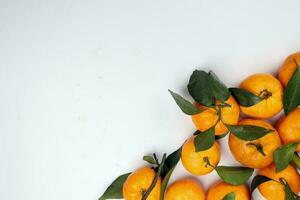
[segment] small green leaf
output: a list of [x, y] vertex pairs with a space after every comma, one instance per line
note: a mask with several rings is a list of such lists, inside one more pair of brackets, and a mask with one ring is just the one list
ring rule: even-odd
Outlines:
[[198, 134], [194, 139], [194, 143], [196, 151], [197, 152], [206, 150], [210, 148], [214, 145], [215, 139], [215, 134], [214, 136], [215, 128], [213, 127], [205, 131]]
[[251, 183], [251, 193], [260, 185], [265, 182], [273, 180], [265, 176], [261, 175], [258, 175], [254, 177]]
[[215, 135], [215, 140], [219, 140], [225, 137], [226, 137], [229, 132], [228, 130], [226, 133], [219, 135]]
[[297, 147], [299, 143], [297, 141], [296, 143], [292, 143], [290, 144], [284, 145], [275, 150], [274, 154], [273, 155], [274, 161], [276, 168], [276, 173], [281, 171], [287, 167], [292, 160]]
[[284, 189], [285, 191], [285, 200], [293, 200], [297, 199], [297, 196], [296, 198], [288, 183], [286, 182]]
[[294, 109], [300, 105], [300, 70], [298, 66], [292, 77], [289, 81], [284, 93], [283, 101], [283, 105], [285, 114], [286, 115]]
[[249, 107], [254, 105], [258, 103], [263, 100], [263, 99], [246, 90], [239, 88], [230, 88], [231, 93], [240, 105], [245, 107]]
[[145, 156], [144, 155], [143, 160], [151, 164], [157, 164], [155, 160], [152, 156]]
[[226, 125], [228, 129], [232, 134], [241, 139], [246, 141], [250, 141], [258, 139], [273, 131], [273, 130], [263, 128], [263, 127], [254, 126], [250, 125]]
[[210, 71], [209, 72], [210, 82], [214, 97], [219, 100], [224, 101], [228, 100], [231, 94], [230, 92], [224, 83], [218, 78], [214, 72]]
[[202, 112], [202, 110], [201, 110], [196, 106], [192, 104], [192, 103], [185, 99], [183, 97], [176, 93], [170, 90], [168, 90], [174, 99], [176, 103], [183, 112], [188, 115], [194, 115]]
[[123, 190], [123, 185], [126, 180], [131, 173], [127, 173], [120, 176], [116, 179], [113, 182], [106, 190], [103, 195], [99, 198], [99, 200], [114, 199], [123, 199], [123, 195], [122, 188]]
[[234, 192], [231, 192], [227, 194], [222, 200], [235, 200], [236, 195], [235, 194]]
[[207, 106], [211, 106], [215, 103], [214, 101], [214, 97], [212, 88], [210, 83], [210, 79], [211, 79], [208, 74], [204, 71], [195, 70], [192, 74], [190, 78], [188, 86], [188, 90], [190, 94], [194, 99], [197, 102], [203, 105]]
[[251, 176], [252, 175], [254, 170], [252, 168], [242, 167], [223, 166], [217, 166], [215, 169], [222, 180], [227, 183], [234, 185], [240, 185], [248, 181], [248, 180]]
[[298, 154], [296, 153], [295, 152], [292, 160], [295, 166], [299, 169], [300, 169], [300, 158]]

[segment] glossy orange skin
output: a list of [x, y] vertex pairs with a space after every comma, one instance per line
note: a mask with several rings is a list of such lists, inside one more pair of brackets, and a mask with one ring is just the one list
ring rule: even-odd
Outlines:
[[[251, 125], [263, 127], [269, 129], [274, 130], [274, 132], [269, 133], [262, 137], [256, 140], [250, 141], [245, 141], [238, 138], [231, 133], [229, 137], [229, 146], [232, 153], [236, 160], [247, 167], [259, 169], [259, 168], [263, 168], [269, 165], [273, 162], [273, 153], [281, 144], [280, 138], [276, 130], [268, 123], [262, 120], [252, 119], [245, 119], [240, 121], [239, 125]], [[266, 156], [264, 156], [257, 150], [255, 146], [246, 145], [250, 143], [259, 144], [262, 146]]]
[[170, 186], [168, 188], [165, 195], [165, 200], [204, 200], [205, 198], [205, 193], [201, 186], [195, 180], [191, 179], [183, 179], [175, 182]]
[[[295, 142], [300, 142], [300, 108], [296, 108], [296, 109], [290, 112], [287, 116], [283, 116], [277, 123], [276, 127], [279, 134], [282, 142], [283, 144], [287, 144]], [[297, 146], [297, 151], [300, 152], [300, 145]]]
[[[215, 124], [215, 135], [220, 135], [225, 133], [228, 131], [225, 125], [223, 124], [235, 125], [238, 123], [240, 111], [239, 106], [235, 100], [231, 95], [228, 100], [224, 102], [232, 106], [231, 107], [227, 107], [221, 108], [221, 120], [219, 120], [219, 117], [217, 113], [216, 109], [204, 107], [196, 103], [194, 104], [197, 106], [201, 109], [205, 109], [204, 111], [198, 114], [194, 115], [192, 115], [192, 120], [197, 129], [201, 131], [205, 131], [214, 126]], [[217, 105], [221, 102], [217, 101]]]
[[[134, 200], [141, 199], [142, 197], [142, 192], [147, 190], [150, 186], [156, 174], [154, 170], [148, 167], [144, 167], [137, 170], [130, 175], [127, 179], [123, 185], [123, 195], [125, 200]], [[151, 192], [147, 199], [148, 200], [159, 200], [160, 196], [161, 178], [159, 178], [154, 188]]]
[[204, 157], [208, 157], [209, 160], [211, 165], [215, 166], [219, 163], [220, 159], [220, 147], [218, 143], [219, 142], [215, 142], [213, 146], [209, 149], [204, 151], [197, 152], [195, 151], [194, 140], [195, 136], [192, 136], [191, 138], [186, 141], [182, 148], [181, 156], [181, 160], [184, 167], [187, 171], [194, 175], [202, 175], [207, 174], [214, 170], [214, 168], [210, 166], [205, 166], [206, 164], [203, 159]]
[[[300, 65], [300, 52], [297, 52], [287, 57], [283, 64], [279, 70], [278, 77], [282, 84], [282, 85], [286, 87], [288, 83], [295, 71], [297, 67], [297, 64]], [[297, 63], [296, 64], [295, 59], [297, 62]]]
[[[259, 173], [261, 175], [271, 178], [271, 179], [279, 181], [280, 178], [284, 178], [288, 183], [293, 191], [296, 194], [300, 192], [300, 177], [297, 171], [294, 167], [290, 165], [285, 169], [280, 172], [276, 173], [275, 172], [275, 167], [273, 163], [272, 165], [260, 170]], [[261, 194], [268, 200], [284, 200], [285, 198], [284, 186], [280, 183], [273, 181], [269, 181], [262, 184], [258, 187]]]
[[263, 90], [266, 90], [273, 94], [269, 98], [265, 99], [254, 105], [249, 107], [245, 107], [241, 106], [240, 107], [243, 113], [254, 118], [258, 118], [265, 119], [273, 117], [281, 111], [283, 107], [282, 101], [283, 95], [283, 88], [279, 80], [277, 79], [273, 76], [269, 74], [254, 74], [245, 79], [240, 85], [241, 88], [253, 93], [254, 94], [258, 96]]
[[217, 182], [217, 183], [210, 187], [209, 191], [208, 191], [206, 200], [223, 200], [226, 195], [232, 192], [236, 193], [235, 194], [235, 200], [250, 200], [250, 195], [249, 190], [246, 185], [242, 185], [236, 186], [231, 185], [222, 181]]

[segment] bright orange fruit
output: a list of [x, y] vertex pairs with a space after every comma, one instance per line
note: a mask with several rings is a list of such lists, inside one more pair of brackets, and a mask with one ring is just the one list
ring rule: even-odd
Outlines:
[[204, 200], [205, 198], [205, 193], [201, 186], [194, 180], [192, 179], [183, 179], [175, 182], [170, 186], [168, 188], [165, 195], [165, 200]]
[[264, 119], [273, 117], [281, 111], [283, 107], [282, 101], [283, 95], [283, 88], [279, 80], [278, 80], [273, 76], [269, 74], [254, 74], [245, 79], [240, 85], [241, 88], [246, 90], [252, 93], [257, 96], [261, 97], [263, 100], [258, 103], [254, 105], [249, 107], [245, 107], [241, 106], [242, 112], [247, 115], [256, 118], [260, 118]]
[[[148, 167], [144, 167], [137, 170], [130, 175], [129, 176], [123, 185], [123, 195], [125, 200], [137, 200], [142, 198], [143, 193], [147, 191], [153, 181], [156, 174], [154, 170]], [[161, 178], [159, 178], [155, 186], [148, 197], [147, 200], [159, 200], [160, 196]]]

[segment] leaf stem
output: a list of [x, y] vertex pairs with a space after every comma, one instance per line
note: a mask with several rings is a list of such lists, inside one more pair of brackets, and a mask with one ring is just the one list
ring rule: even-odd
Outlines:
[[159, 165], [159, 167], [155, 177], [154, 178], [150, 186], [147, 190], [142, 196], [142, 200], [146, 200], [147, 198], [148, 197], [155, 186], [160, 176], [160, 175], [162, 172], [166, 158], [166, 154], [164, 154], [161, 162]]

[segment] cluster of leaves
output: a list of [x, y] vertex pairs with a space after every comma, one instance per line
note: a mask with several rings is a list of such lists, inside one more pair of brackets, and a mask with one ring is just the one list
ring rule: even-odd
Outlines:
[[[238, 88], [232, 88], [228, 89], [225, 84], [221, 82], [219, 78], [211, 71], [207, 73], [204, 71], [195, 70], [191, 76], [187, 87], [190, 94], [193, 97], [194, 101], [209, 108], [216, 108], [216, 100], [221, 101], [223, 104], [232, 94], [242, 106], [251, 106], [256, 104], [263, 100], [263, 97], [257, 96], [245, 90]], [[244, 167], [222, 166], [216, 166], [215, 169], [222, 180], [233, 185], [239, 185], [245, 183], [251, 176], [254, 170], [250, 168]], [[252, 141], [260, 138], [273, 131], [265, 128], [249, 125], [231, 125], [225, 124], [228, 130], [237, 137], [246, 141]], [[220, 136], [215, 136], [215, 127], [212, 127], [204, 132], [197, 131], [194, 133], [195, 137], [194, 142], [196, 152], [204, 151], [210, 148], [214, 145], [215, 140], [223, 138], [227, 133]], [[193, 104], [178, 94], [170, 90], [169, 90], [176, 103], [183, 112], [188, 115], [193, 115], [201, 113], [203, 110]], [[262, 147], [256, 146], [258, 150], [264, 155]], [[233, 194], [232, 194], [227, 197], [232, 198]]]
[[[155, 155], [157, 154], [153, 154], [153, 156], [144, 156], [143, 159], [144, 160], [153, 166], [153, 168], [156, 172], [156, 175], [153, 180], [150, 186], [144, 194], [143, 192], [142, 200], [146, 200], [148, 196], [151, 192], [159, 178], [160, 176], [162, 179], [160, 199], [161, 200], [165, 199], [164, 198], [164, 194], [170, 178], [180, 158], [181, 148], [179, 148], [179, 149], [175, 151], [168, 156], [167, 157], [165, 153], [160, 163]], [[127, 173], [120, 176], [111, 183], [113, 184], [110, 185], [99, 199], [99, 200], [114, 199], [122, 199], [123, 197], [123, 193], [122, 191], [123, 185], [126, 180], [131, 173]]]

